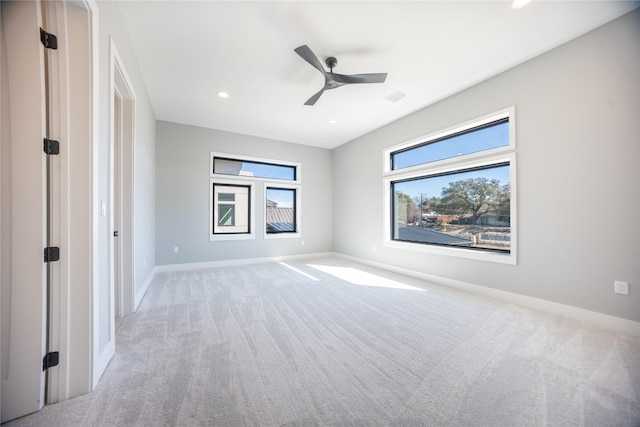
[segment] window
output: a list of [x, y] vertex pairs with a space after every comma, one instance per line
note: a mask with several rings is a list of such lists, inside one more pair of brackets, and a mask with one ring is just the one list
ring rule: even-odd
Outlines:
[[249, 197], [251, 190], [250, 186], [236, 185], [225, 185], [213, 183], [214, 214], [213, 217], [213, 234], [232, 234], [242, 233], [246, 234], [250, 233], [250, 219], [249, 215], [250, 207]]
[[388, 223], [385, 244], [407, 249], [515, 264], [515, 152], [513, 108], [479, 120], [427, 137], [385, 151], [385, 188]]
[[392, 170], [396, 170], [413, 166], [479, 152], [509, 145], [509, 118], [505, 117], [494, 121], [432, 139], [420, 144], [399, 150], [391, 153]]
[[254, 217], [253, 213], [254, 197], [254, 183], [238, 183], [231, 181], [212, 179], [210, 181], [211, 198], [210, 209], [210, 240], [234, 240], [253, 239], [255, 235], [254, 230]]
[[[210, 183], [211, 191], [210, 216], [211, 220], [210, 237], [211, 241], [226, 240], [255, 239], [255, 229], [264, 228], [264, 239], [300, 237], [300, 164], [296, 163], [251, 157], [232, 155], [212, 152], [210, 156]], [[263, 224], [255, 226], [255, 211], [260, 212], [263, 206]], [[264, 183], [256, 192], [255, 184], [260, 181]], [[258, 204], [253, 203], [257, 198]]]
[[293, 188], [288, 188], [266, 187], [266, 203], [265, 207], [266, 217], [265, 221], [267, 234], [285, 233], [295, 233], [297, 230], [296, 215], [296, 194], [297, 190]]
[[229, 175], [246, 176], [261, 178], [295, 181], [297, 168], [294, 166], [254, 161], [233, 159], [213, 156], [213, 173]]

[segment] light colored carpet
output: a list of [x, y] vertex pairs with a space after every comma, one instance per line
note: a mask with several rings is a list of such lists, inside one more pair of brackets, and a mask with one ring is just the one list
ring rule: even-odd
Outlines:
[[575, 426], [640, 426], [640, 338], [618, 334], [559, 317], [480, 297], [334, 258], [157, 274], [137, 312], [124, 319], [117, 333], [117, 352], [95, 392], [48, 407], [9, 425], [86, 426]]

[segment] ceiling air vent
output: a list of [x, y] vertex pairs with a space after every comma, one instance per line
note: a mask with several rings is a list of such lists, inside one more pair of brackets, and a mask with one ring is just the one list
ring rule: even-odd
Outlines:
[[407, 96], [406, 93], [405, 93], [401, 91], [397, 91], [386, 97], [385, 96], [385, 100], [395, 103], [399, 101]]

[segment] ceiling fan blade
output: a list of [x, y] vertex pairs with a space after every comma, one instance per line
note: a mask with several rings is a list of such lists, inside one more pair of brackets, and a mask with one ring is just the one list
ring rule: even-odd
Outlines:
[[304, 105], [306, 105], [313, 106], [317, 101], [325, 90], [324, 86], [323, 88], [306, 101]]
[[334, 73], [326, 73], [336, 81], [345, 84], [370, 83], [383, 83], [386, 79], [388, 73], [375, 73], [363, 74], [345, 75]]
[[325, 74], [326, 72], [322, 65], [322, 64], [315, 54], [311, 50], [307, 45], [303, 45], [293, 50], [299, 55], [299, 56], [317, 69], [322, 73]]

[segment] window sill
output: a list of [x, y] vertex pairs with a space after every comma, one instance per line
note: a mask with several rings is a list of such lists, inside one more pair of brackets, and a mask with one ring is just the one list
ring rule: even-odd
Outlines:
[[517, 265], [517, 257], [513, 248], [510, 253], [505, 253], [477, 250], [473, 250], [451, 247], [447, 247], [413, 243], [398, 241], [386, 240], [383, 246], [395, 249], [406, 250], [437, 255], [450, 256], [488, 262], [498, 263], [512, 265]]
[[246, 240], [255, 240], [255, 233], [250, 233], [248, 234], [222, 234], [210, 235], [209, 240], [212, 241], [225, 241]]
[[301, 237], [301, 233], [297, 232], [295, 233], [265, 233], [264, 238], [265, 240], [276, 239], [288, 239], [299, 238]]

